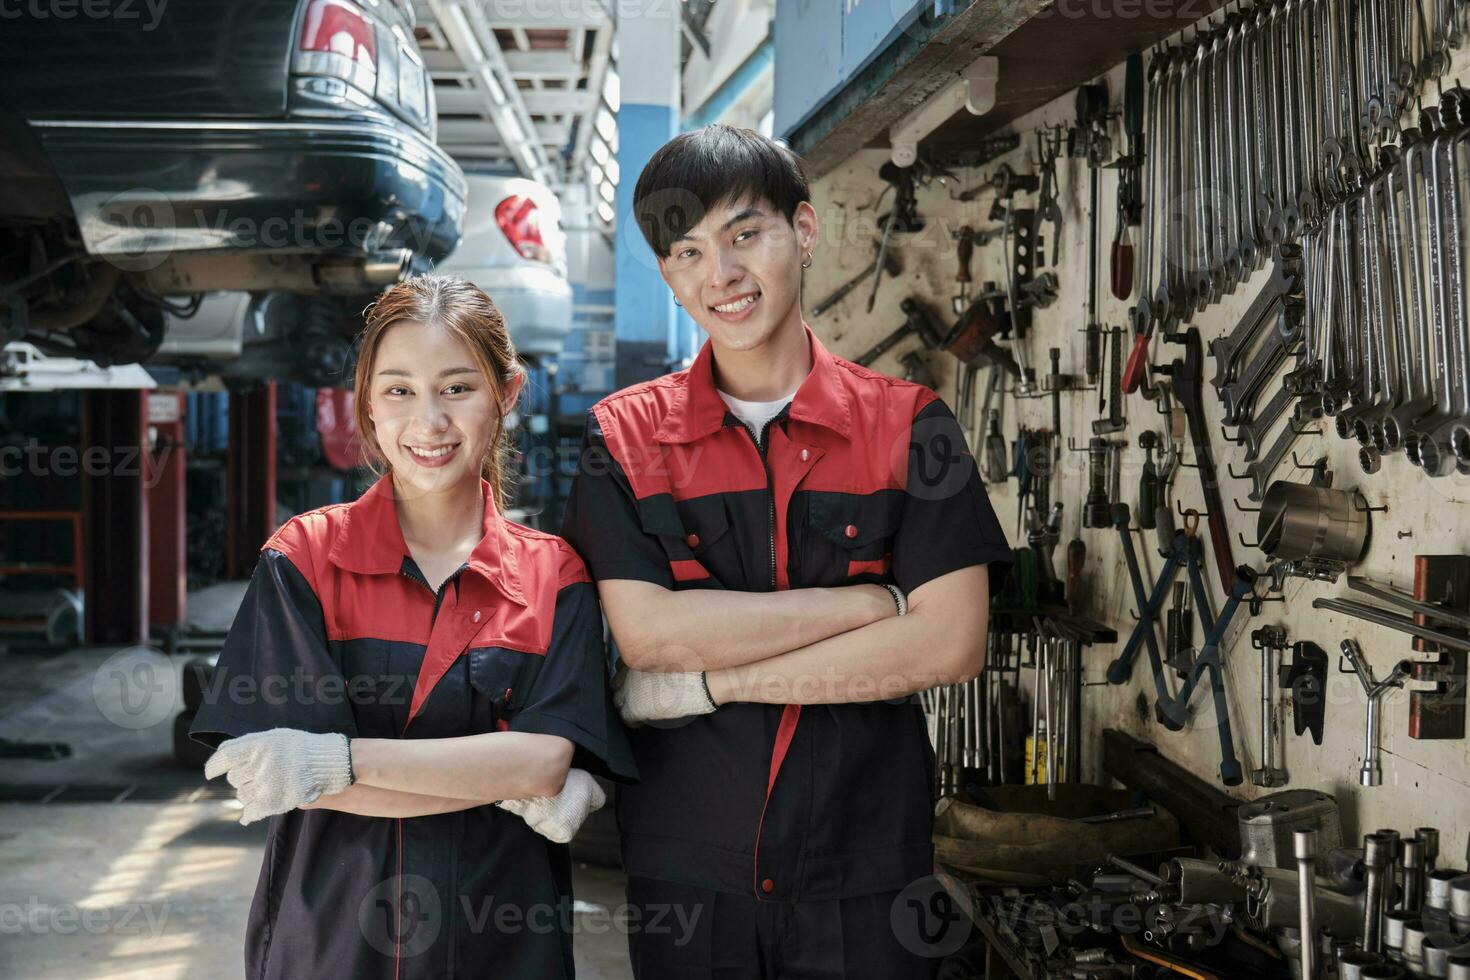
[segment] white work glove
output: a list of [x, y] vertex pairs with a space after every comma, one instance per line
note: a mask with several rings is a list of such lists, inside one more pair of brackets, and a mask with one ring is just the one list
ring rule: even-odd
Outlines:
[[699, 671], [662, 673], [640, 671], [620, 666], [612, 684], [613, 701], [625, 723], [633, 727], [651, 721], [686, 718], [713, 712], [716, 707], [709, 693], [704, 673]]
[[499, 801], [497, 806], [521, 817], [534, 831], [553, 842], [562, 843], [570, 842], [588, 816], [603, 806], [606, 800], [605, 793], [588, 772], [573, 767], [568, 772], [562, 791], [556, 795]]
[[205, 778], [212, 779], [224, 773], [243, 807], [239, 823], [243, 825], [311, 803], [323, 795], [339, 793], [353, 782], [348, 737], [338, 733], [316, 734], [288, 728], [275, 728], [230, 739], [221, 743], [205, 765]]

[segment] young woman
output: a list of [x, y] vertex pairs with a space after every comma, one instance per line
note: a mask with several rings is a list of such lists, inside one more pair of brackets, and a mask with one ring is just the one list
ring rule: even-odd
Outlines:
[[359, 500], [294, 516], [266, 544], [190, 735], [217, 748], [205, 769], [210, 778], [224, 773], [243, 804], [241, 824], [271, 816], [265, 857], [247, 926], [245, 964], [249, 978], [572, 977], [570, 863], [565, 843], [604, 797], [589, 771], [626, 781], [636, 774], [609, 696], [597, 594], [580, 559], [561, 539], [505, 520], [505, 417], [518, 399], [524, 379], [501, 315], [486, 293], [461, 280], [424, 275], [390, 287], [370, 309], [357, 363], [355, 397], [358, 429], [383, 474]]

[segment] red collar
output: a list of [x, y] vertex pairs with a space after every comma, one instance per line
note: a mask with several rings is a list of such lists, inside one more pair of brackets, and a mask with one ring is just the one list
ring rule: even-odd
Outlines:
[[[711, 342], [707, 339], [685, 376], [685, 381], [663, 418], [654, 439], [666, 443], [685, 443], [697, 440], [719, 430], [723, 425], [728, 407], [720, 397], [713, 380], [713, 352]], [[846, 437], [850, 427], [850, 413], [848, 397], [840, 377], [836, 359], [821, 343], [804, 320], [803, 327], [809, 341], [812, 367], [793, 398], [789, 411], [790, 418], [822, 425]]]
[[[386, 474], [345, 510], [345, 518], [328, 555], [330, 561], [346, 570], [366, 574], [398, 573], [409, 551], [404, 540], [395, 509], [391, 474]], [[507, 539], [504, 519], [496, 509], [490, 483], [481, 477], [480, 483], [484, 501], [483, 537], [470, 554], [467, 563], [511, 600], [523, 606], [529, 605], [521, 590], [516, 552]]]

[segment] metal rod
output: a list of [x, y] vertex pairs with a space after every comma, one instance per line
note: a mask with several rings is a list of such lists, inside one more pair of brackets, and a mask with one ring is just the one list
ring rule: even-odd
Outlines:
[[1295, 830], [1293, 835], [1299, 880], [1299, 903], [1301, 943], [1300, 948], [1301, 980], [1317, 980], [1317, 959], [1315, 913], [1315, 851], [1316, 830]]
[[1403, 894], [1402, 907], [1408, 912], [1420, 912], [1422, 905], [1423, 894], [1424, 856], [1424, 842], [1416, 836], [1403, 840], [1404, 857], [1403, 868]]
[[1365, 952], [1378, 953], [1382, 951], [1381, 938], [1381, 919], [1384, 896], [1384, 873], [1390, 862], [1393, 849], [1390, 842], [1376, 834], [1368, 834], [1364, 842], [1364, 861], [1366, 872], [1362, 948]]
[[1394, 615], [1376, 607], [1346, 599], [1320, 597], [1313, 600], [1313, 608], [1339, 612], [1424, 639], [1460, 650], [1470, 651], [1470, 639], [1449, 634], [1442, 631], [1417, 625], [1410, 618]]

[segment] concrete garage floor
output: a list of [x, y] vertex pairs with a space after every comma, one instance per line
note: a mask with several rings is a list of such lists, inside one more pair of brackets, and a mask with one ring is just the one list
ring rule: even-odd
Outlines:
[[[51, 656], [14, 650], [0, 655], [0, 741], [67, 743], [71, 755], [58, 759], [0, 758], [0, 977], [67, 980], [228, 980], [242, 976], [244, 926], [262, 859], [266, 823], [240, 827], [232, 794], [222, 779], [206, 783], [201, 770], [176, 764], [172, 751], [173, 720], [180, 708], [179, 661], [147, 649], [88, 648]], [[609, 925], [624, 900], [621, 873], [584, 866], [576, 874], [578, 976], [584, 980], [629, 980], [625, 935]], [[191, 611], [202, 627], [226, 629], [245, 587], [238, 583], [190, 596]]]
[[[190, 803], [0, 804], [0, 976], [44, 980], [226, 980], [243, 976], [243, 932], [261, 861], [265, 823], [239, 827], [234, 806], [226, 800]], [[624, 902], [620, 873], [581, 866], [575, 885], [579, 908], [574, 948], [580, 980], [625, 980], [630, 977], [624, 934], [607, 928], [611, 912]]]

